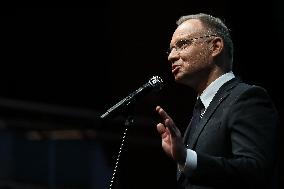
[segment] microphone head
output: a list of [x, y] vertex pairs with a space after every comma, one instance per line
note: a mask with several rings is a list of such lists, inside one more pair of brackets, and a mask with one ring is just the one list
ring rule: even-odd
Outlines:
[[151, 77], [148, 83], [150, 85], [156, 90], [158, 91], [162, 89], [164, 85], [164, 83], [161, 77], [157, 76], [152, 76], [154, 77]]

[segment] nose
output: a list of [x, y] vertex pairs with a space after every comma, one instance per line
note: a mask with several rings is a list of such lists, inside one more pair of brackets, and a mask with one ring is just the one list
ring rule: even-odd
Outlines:
[[168, 61], [172, 63], [179, 59], [179, 53], [174, 47], [170, 52], [168, 56]]

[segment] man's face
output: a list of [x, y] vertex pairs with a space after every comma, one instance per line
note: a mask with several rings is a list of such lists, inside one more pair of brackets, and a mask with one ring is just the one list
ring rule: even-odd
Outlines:
[[212, 65], [212, 60], [210, 48], [209, 49], [210, 44], [207, 40], [212, 37], [212, 33], [206, 31], [199, 20], [195, 19], [191, 19], [186, 21], [177, 27], [172, 37], [170, 45], [171, 50], [168, 59], [172, 65], [172, 72], [176, 81], [183, 84], [194, 87], [202, 80], [206, 80], [211, 69]]

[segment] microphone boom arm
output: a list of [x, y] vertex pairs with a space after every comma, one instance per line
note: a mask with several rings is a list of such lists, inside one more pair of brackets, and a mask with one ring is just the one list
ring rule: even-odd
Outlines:
[[102, 119], [104, 119], [108, 117], [112, 114], [118, 111], [118, 109], [124, 108], [128, 106], [137, 99], [147, 93], [151, 91], [156, 90], [158, 91], [162, 89], [163, 85], [163, 80], [158, 76], [153, 76], [148, 82], [141, 87], [136, 90], [125, 98], [120, 101], [116, 104], [110, 108], [103, 114], [99, 117]]

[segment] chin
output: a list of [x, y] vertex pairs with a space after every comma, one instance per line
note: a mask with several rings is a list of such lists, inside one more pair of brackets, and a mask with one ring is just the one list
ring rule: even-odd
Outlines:
[[186, 77], [186, 75], [181, 74], [178, 74], [174, 75], [175, 82], [183, 85], [190, 86], [191, 88], [192, 84], [192, 80], [190, 78]]
[[182, 75], [177, 74], [175, 75], [174, 76], [175, 82], [179, 83], [183, 83], [183, 79], [184, 80], [182, 76]]
[[173, 75], [176, 81], [184, 80], [185, 76], [186, 75], [182, 72], [181, 71], [177, 72], [177, 73]]

